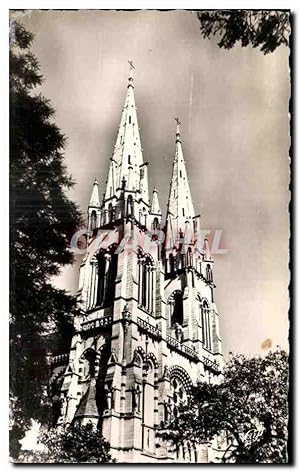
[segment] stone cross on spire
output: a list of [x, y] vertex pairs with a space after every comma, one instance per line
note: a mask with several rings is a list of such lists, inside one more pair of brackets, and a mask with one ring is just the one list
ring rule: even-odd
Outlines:
[[128, 77], [129, 83], [129, 85], [133, 85], [133, 76], [134, 72], [133, 72], [135, 69], [135, 67], [132, 61], [130, 60], [128, 60], [128, 62], [130, 66], [129, 79]]
[[130, 68], [131, 70], [134, 69], [135, 71], [135, 67], [133, 63], [133, 62], [128, 60], [129, 66], [130, 64]]
[[175, 120], [177, 124], [176, 131], [176, 142], [177, 140], [180, 141], [180, 126], [181, 122], [180, 122], [178, 117], [176, 117]]

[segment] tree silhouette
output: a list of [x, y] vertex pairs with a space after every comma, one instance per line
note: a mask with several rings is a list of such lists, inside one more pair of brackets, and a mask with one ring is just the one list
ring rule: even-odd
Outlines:
[[160, 435], [176, 447], [188, 443], [194, 446], [203, 442], [214, 440], [220, 443], [220, 459], [225, 463], [231, 462], [240, 463], [287, 463], [288, 391], [288, 358], [286, 352], [278, 350], [270, 353], [264, 358], [259, 357], [249, 358], [243, 355], [231, 356], [226, 366], [223, 379], [219, 384], [210, 384], [202, 382], [195, 388], [187, 404], [181, 407], [178, 416], [163, 426]]
[[73, 263], [73, 256], [68, 247], [70, 239], [81, 221], [81, 217], [77, 207], [64, 193], [73, 186], [73, 182], [65, 169], [63, 152], [65, 145], [65, 138], [54, 122], [54, 110], [49, 101], [40, 94], [35, 93], [35, 88], [43, 83], [38, 61], [29, 49], [33, 40], [33, 35], [17, 22], [12, 20], [10, 25], [9, 84], [10, 108], [10, 362], [10, 391], [12, 411], [11, 454], [16, 456], [20, 447], [18, 440], [22, 437], [32, 418], [42, 421], [48, 413], [49, 402], [46, 391], [49, 372], [47, 358], [47, 333], [56, 330], [70, 334], [68, 318], [74, 306], [74, 299], [64, 291], [53, 287], [51, 278], [58, 275], [62, 266]]
[[54, 428], [40, 434], [38, 444], [44, 448], [32, 453], [25, 452], [21, 458], [22, 462], [47, 463], [102, 463], [115, 462], [110, 453], [110, 445], [100, 434], [96, 427], [90, 422], [85, 425], [75, 424], [65, 426], [60, 429]]
[[289, 42], [290, 26], [290, 16], [288, 11], [242, 10], [214, 10], [210, 11], [198, 11], [197, 16], [200, 22], [200, 30], [204, 38], [210, 38], [216, 35], [220, 38], [217, 46], [227, 49], [231, 49], [236, 43], [240, 43], [244, 48], [250, 45], [253, 47], [259, 47], [261, 51], [265, 54], [272, 52], [281, 45], [288, 46]]

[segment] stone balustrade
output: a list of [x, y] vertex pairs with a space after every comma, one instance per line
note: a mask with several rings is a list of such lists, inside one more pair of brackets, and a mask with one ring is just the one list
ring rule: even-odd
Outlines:
[[176, 339], [168, 335], [167, 334], [166, 341], [168, 346], [172, 349], [172, 348], [177, 351], [186, 356], [194, 360], [195, 361], [199, 361], [199, 359], [198, 355], [195, 350], [181, 343]]
[[155, 326], [152, 325], [148, 322], [138, 317], [137, 320], [137, 324], [140, 329], [148, 334], [148, 335], [157, 339], [161, 339], [161, 330]]

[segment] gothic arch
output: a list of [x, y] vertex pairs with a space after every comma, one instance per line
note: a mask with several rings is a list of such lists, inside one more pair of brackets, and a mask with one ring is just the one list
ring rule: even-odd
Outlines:
[[207, 264], [206, 267], [206, 278], [209, 283], [213, 283], [213, 274], [212, 269], [210, 264]]
[[94, 294], [94, 305], [99, 306], [108, 306], [111, 304], [114, 297], [115, 289], [115, 280], [117, 273], [117, 256], [114, 250], [114, 245], [105, 250], [100, 250], [97, 254], [97, 283], [95, 283]]
[[184, 324], [183, 323], [184, 314], [183, 307], [183, 295], [182, 291], [177, 289], [173, 291], [169, 297], [167, 302], [169, 307], [169, 319], [170, 327], [174, 326], [176, 322], [180, 325]]
[[133, 362], [136, 362], [137, 360], [141, 360], [141, 367], [144, 362], [145, 362], [146, 358], [146, 354], [144, 350], [141, 346], [139, 346], [135, 349], [133, 357]]
[[94, 378], [97, 374], [96, 370], [97, 360], [97, 353], [95, 349], [91, 347], [89, 347], [84, 350], [79, 359], [79, 363], [80, 365], [79, 369], [81, 369], [80, 371], [86, 379], [88, 377]]
[[83, 352], [80, 357], [80, 359], [87, 359], [91, 357], [91, 356], [95, 356], [96, 358], [97, 353], [95, 349], [93, 347], [89, 347], [87, 348], [86, 348]]
[[145, 254], [141, 251], [139, 251], [138, 258], [138, 283], [139, 289], [138, 296], [139, 304], [142, 308], [151, 313], [154, 311], [154, 298], [155, 288], [154, 286], [155, 282], [154, 273], [155, 269], [155, 265], [153, 257], [149, 254]]
[[180, 366], [176, 365], [172, 365], [168, 370], [167, 373], [171, 381], [174, 378], [178, 378], [188, 393], [190, 393], [193, 384], [191, 379], [189, 375], [186, 371], [185, 369]]
[[97, 228], [97, 214], [95, 210], [92, 210], [90, 218], [90, 230], [93, 231]]
[[108, 208], [108, 223], [111, 223], [113, 220], [113, 208], [112, 203], [109, 203]]
[[159, 229], [160, 229], [159, 219], [156, 217], [154, 217], [152, 224], [152, 230], [155, 231]]
[[212, 330], [211, 309], [211, 305], [208, 300], [204, 297], [202, 299], [198, 294], [199, 308], [199, 318], [201, 319], [202, 331], [202, 341], [204, 348], [208, 349], [210, 352], [212, 349], [213, 344], [212, 339]]
[[198, 292], [197, 296], [198, 302], [199, 302], [201, 307], [210, 308], [210, 304], [209, 300], [205, 297], [202, 297]]
[[139, 248], [138, 255], [138, 259], [141, 263], [142, 262], [147, 259], [148, 259], [151, 264], [154, 268], [155, 264], [155, 262], [153, 256], [149, 253], [145, 253], [140, 249]]
[[142, 226], [147, 226], [147, 211], [145, 207], [144, 206], [140, 212], [140, 222]]
[[155, 354], [151, 352], [147, 354], [146, 358], [146, 362], [151, 362], [153, 365], [154, 370], [157, 370], [158, 368], [158, 362], [155, 355], [153, 355]]
[[133, 358], [133, 364], [134, 364], [140, 368], [143, 366], [143, 360], [141, 356], [138, 352], [135, 352]]
[[129, 195], [127, 199], [127, 201], [126, 212], [127, 216], [134, 216], [133, 205], [133, 200], [132, 195]]

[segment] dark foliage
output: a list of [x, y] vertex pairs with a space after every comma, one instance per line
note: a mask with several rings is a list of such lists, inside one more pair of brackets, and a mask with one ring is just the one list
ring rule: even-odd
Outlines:
[[[43, 421], [49, 412], [46, 386], [48, 381], [47, 342], [47, 333], [63, 328], [70, 337], [71, 323], [70, 315], [74, 306], [74, 299], [64, 291], [54, 288], [51, 284], [51, 278], [59, 274], [62, 266], [73, 263], [73, 256], [68, 247], [70, 239], [78, 227], [81, 218], [77, 206], [67, 198], [66, 191], [72, 187], [73, 183], [65, 168], [63, 152], [65, 144], [65, 138], [53, 121], [54, 111], [49, 101], [40, 94], [35, 94], [35, 88], [41, 84], [42, 80], [37, 59], [29, 50], [34, 36], [17, 22], [12, 21], [10, 28], [10, 81], [9, 85], [10, 105], [10, 372], [10, 391], [13, 411], [12, 430], [12, 438], [18, 438], [30, 424], [30, 418]], [[16, 441], [12, 440], [12, 454], [16, 456], [18, 447]]]
[[199, 383], [195, 389], [187, 405], [183, 405], [180, 410], [180, 414], [162, 429], [161, 436], [175, 446], [182, 445], [187, 442], [193, 446], [213, 439], [221, 444], [220, 453], [223, 462], [248, 463], [287, 463], [288, 387], [288, 358], [285, 351], [270, 352], [265, 358], [247, 358], [242, 355], [232, 356], [226, 366], [222, 381], [218, 384]]
[[75, 424], [63, 427], [59, 431], [56, 427], [40, 435], [39, 443], [44, 446], [44, 450], [32, 454], [24, 453], [23, 461], [39, 463], [102, 463], [115, 462], [110, 453], [110, 446], [108, 442], [104, 440], [95, 426], [90, 422], [85, 425]]
[[200, 22], [200, 30], [204, 38], [210, 38], [216, 34], [221, 39], [218, 43], [219, 47], [227, 49], [231, 49], [236, 43], [240, 43], [242, 47], [246, 47], [250, 45], [253, 47], [259, 47], [261, 51], [266, 54], [272, 52], [281, 45], [288, 46], [289, 42], [290, 26], [290, 22], [289, 13], [284, 11], [262, 11], [242, 10], [217, 10], [213, 11], [203, 11], [197, 12], [197, 16]]

